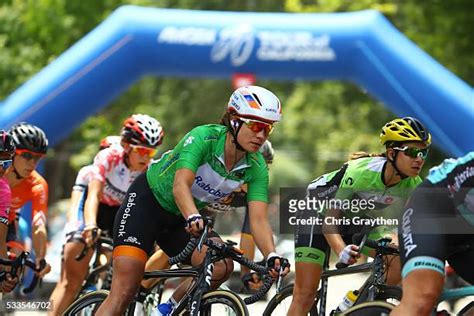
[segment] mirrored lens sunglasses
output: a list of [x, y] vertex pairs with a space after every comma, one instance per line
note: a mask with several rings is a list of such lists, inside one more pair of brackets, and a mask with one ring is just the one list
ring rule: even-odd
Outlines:
[[5, 170], [9, 168], [12, 164], [13, 160], [12, 159], [9, 159], [5, 160], [0, 160], [0, 166]]
[[40, 159], [44, 157], [44, 154], [35, 153], [28, 150], [21, 149], [15, 151], [16, 155], [18, 155], [27, 160], [32, 160], [32, 159], [36, 162], [40, 160]]
[[262, 123], [264, 122], [255, 121], [247, 119], [240, 118], [241, 121], [244, 122], [249, 129], [256, 133], [258, 133], [263, 130], [264, 130], [265, 134], [268, 135], [272, 133], [273, 131], [274, 126], [272, 124]]
[[421, 159], [426, 160], [429, 150], [428, 148], [407, 147], [406, 147], [406, 146], [402, 148], [398, 147], [396, 147], [393, 149], [398, 150], [404, 152], [404, 154], [412, 158], [416, 158], [420, 157]]
[[157, 149], [145, 147], [139, 146], [131, 145], [132, 151], [139, 154], [141, 156], [147, 156], [151, 158], [155, 156], [157, 152]]

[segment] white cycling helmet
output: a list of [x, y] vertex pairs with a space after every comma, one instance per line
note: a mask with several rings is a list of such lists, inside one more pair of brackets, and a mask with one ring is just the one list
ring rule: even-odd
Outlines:
[[154, 118], [147, 115], [141, 114], [134, 114], [126, 119], [123, 124], [121, 135], [127, 143], [154, 148], [161, 144], [163, 140], [164, 132], [162, 127], [160, 123]]
[[239, 116], [250, 119], [261, 121], [272, 124], [272, 123], [281, 121], [282, 110], [281, 112], [281, 104], [278, 98], [270, 91], [264, 88], [257, 86], [243, 86], [234, 91], [230, 98], [228, 105], [228, 111], [234, 112]]

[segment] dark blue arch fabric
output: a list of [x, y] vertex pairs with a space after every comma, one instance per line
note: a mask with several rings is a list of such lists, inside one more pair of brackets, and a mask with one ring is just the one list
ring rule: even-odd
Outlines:
[[[473, 128], [474, 124], [474, 92], [472, 88], [442, 66], [396, 30], [381, 14], [375, 11], [363, 11], [350, 13], [306, 14], [193, 11], [125, 6], [116, 10], [110, 17], [8, 97], [0, 107], [0, 127], [7, 128], [18, 121], [27, 121], [42, 127], [46, 132], [52, 145], [63, 139], [86, 118], [108, 104], [142, 76], [150, 74], [161, 76], [229, 78], [236, 72], [253, 73], [259, 78], [282, 80], [313, 80], [336, 79], [351, 81], [361, 86], [386, 105], [399, 116], [414, 116], [422, 120], [433, 133], [435, 143], [448, 153], [458, 156], [474, 148]], [[308, 106], [318, 106], [316, 101]]]

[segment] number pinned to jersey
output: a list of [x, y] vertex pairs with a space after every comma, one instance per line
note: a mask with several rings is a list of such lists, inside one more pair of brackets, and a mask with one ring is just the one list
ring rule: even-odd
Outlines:
[[185, 147], [193, 142], [194, 138], [194, 136], [189, 136], [184, 143], [183, 147]]

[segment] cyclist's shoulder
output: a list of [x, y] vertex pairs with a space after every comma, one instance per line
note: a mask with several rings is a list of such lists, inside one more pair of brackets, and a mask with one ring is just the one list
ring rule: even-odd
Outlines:
[[39, 174], [38, 172], [34, 171], [33, 172], [31, 176], [32, 178], [31, 184], [31, 188], [34, 196], [38, 194], [42, 195], [47, 193], [48, 191], [48, 184], [44, 177]]
[[125, 154], [123, 147], [119, 146], [110, 146], [110, 147], [103, 149], [98, 152], [94, 158], [94, 160], [93, 164], [96, 165], [110, 165], [110, 164], [114, 165], [118, 164], [122, 161]]
[[342, 179], [344, 175], [348, 165], [349, 164], [345, 163], [341, 166], [341, 168], [331, 171], [321, 175], [314, 179], [308, 184], [307, 189], [307, 190], [311, 190], [315, 189], [319, 187], [324, 187], [331, 186], [335, 185], [337, 187]]
[[14, 201], [26, 201], [38, 195], [42, 195], [47, 194], [48, 190], [48, 185], [46, 181], [35, 169], [30, 175], [21, 181], [18, 185], [14, 186], [11, 190]]
[[374, 157], [365, 157], [352, 160], [347, 162], [347, 167], [345, 172], [345, 176], [356, 176], [361, 178], [368, 177], [377, 177], [383, 172], [384, 166], [387, 161], [386, 157], [380, 156]]
[[77, 174], [77, 177], [80, 178], [84, 177], [90, 174], [95, 168], [96, 167], [92, 164], [88, 165], [87, 165], [80, 168]]
[[263, 169], [267, 170], [267, 165], [265, 160], [262, 154], [258, 151], [254, 153], [247, 153], [247, 162], [251, 167], [256, 168], [260, 170], [264, 170]]
[[204, 125], [200, 125], [194, 128], [189, 132], [185, 136], [185, 142], [188, 141], [188, 142], [193, 141], [189, 138], [191, 137], [195, 138], [196, 137], [201, 140], [206, 142], [209, 141], [216, 141], [225, 136], [227, 130], [225, 126], [217, 124], [206, 124]]
[[430, 169], [427, 179], [430, 182], [434, 184], [438, 183], [448, 178], [452, 173], [456, 173], [458, 167], [467, 166], [465, 167], [469, 168], [474, 175], [474, 150], [463, 156], [456, 159], [452, 158], [445, 159], [441, 164]]
[[417, 186], [423, 182], [423, 180], [420, 176], [417, 176], [413, 177], [408, 177], [404, 179], [401, 180], [403, 181], [400, 181], [399, 187], [413, 188]]
[[47, 188], [48, 185], [46, 180], [40, 173], [35, 170], [31, 173], [31, 175], [24, 180], [26, 180], [32, 185], [30, 186], [39, 187], [37, 186]]
[[124, 154], [124, 150], [122, 146], [118, 145], [113, 145], [109, 147], [101, 150], [98, 153], [97, 151], [96, 157], [120, 157]]

